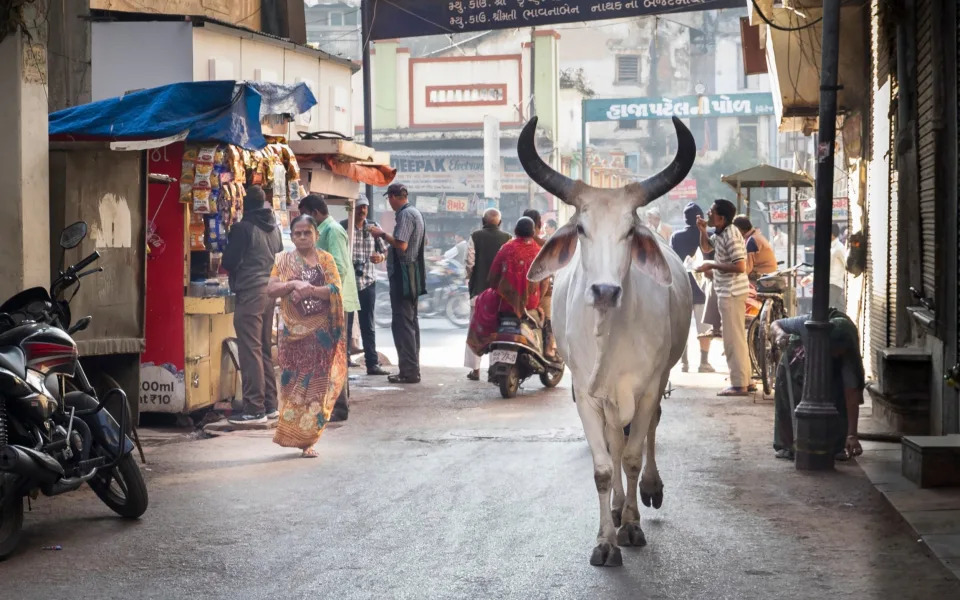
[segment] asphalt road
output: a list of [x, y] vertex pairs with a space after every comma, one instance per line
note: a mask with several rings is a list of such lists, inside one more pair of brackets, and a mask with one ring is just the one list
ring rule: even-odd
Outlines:
[[[21, 551], [0, 566], [0, 599], [203, 598], [207, 599], [394, 598], [631, 598], [660, 599], [959, 598], [960, 583], [925, 551], [854, 463], [827, 474], [801, 474], [789, 463], [772, 459], [770, 404], [713, 396], [724, 376], [674, 375], [677, 390], [665, 403], [657, 458], [666, 488], [662, 510], [641, 509], [648, 547], [624, 550], [624, 568], [600, 570], [587, 564], [599, 522], [590, 458], [568, 388], [544, 391], [535, 380], [515, 400], [502, 400], [493, 384], [466, 382], [461, 364], [463, 331], [441, 329], [423, 334], [424, 362], [449, 366], [424, 368], [424, 383], [397, 391], [382, 378], [360, 377], [354, 384], [350, 421], [326, 432], [317, 447], [322, 458], [307, 461], [271, 444], [268, 435], [258, 432], [147, 448], [151, 508], [139, 522], [121, 522], [88, 491], [33, 502]], [[63, 551], [42, 550], [58, 543]]]

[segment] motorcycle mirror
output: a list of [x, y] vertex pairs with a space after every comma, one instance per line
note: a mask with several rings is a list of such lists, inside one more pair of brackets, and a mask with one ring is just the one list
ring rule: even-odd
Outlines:
[[86, 223], [82, 221], [78, 221], [64, 229], [61, 235], [60, 242], [61, 249], [72, 249], [78, 246], [86, 236], [88, 232], [88, 227]]

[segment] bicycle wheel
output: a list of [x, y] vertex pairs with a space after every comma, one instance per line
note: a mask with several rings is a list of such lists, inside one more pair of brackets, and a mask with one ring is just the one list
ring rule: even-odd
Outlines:
[[772, 394], [775, 386], [776, 371], [780, 358], [780, 351], [776, 344], [770, 339], [769, 333], [773, 322], [786, 317], [782, 302], [778, 301], [771, 301], [764, 306], [759, 319], [760, 323], [762, 350], [759, 357], [760, 370], [764, 394], [768, 396]]
[[751, 367], [754, 377], [758, 378], [762, 377], [762, 371], [759, 360], [759, 355], [763, 352], [762, 348], [761, 325], [760, 319], [756, 318], [750, 324], [747, 330], [747, 337]]

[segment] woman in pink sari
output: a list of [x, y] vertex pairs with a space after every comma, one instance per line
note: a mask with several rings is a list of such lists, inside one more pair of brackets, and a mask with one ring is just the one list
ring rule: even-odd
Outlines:
[[480, 353], [492, 335], [496, 333], [500, 313], [510, 313], [522, 318], [528, 311], [542, 321], [542, 316], [538, 312], [541, 296], [549, 284], [547, 281], [536, 283], [527, 280], [527, 274], [540, 249], [535, 237], [535, 224], [530, 217], [521, 217], [515, 229], [515, 238], [501, 247], [492, 263], [488, 280], [488, 289], [477, 297], [475, 310], [468, 334], [468, 344], [474, 352]]

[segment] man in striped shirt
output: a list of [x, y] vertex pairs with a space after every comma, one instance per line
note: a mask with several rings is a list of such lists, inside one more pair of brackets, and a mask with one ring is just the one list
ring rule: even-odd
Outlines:
[[[707, 220], [698, 217], [697, 225], [700, 230], [700, 244], [702, 253], [715, 252], [714, 260], [705, 262], [697, 268], [697, 272], [712, 273], [720, 310], [725, 356], [729, 366], [731, 386], [719, 392], [719, 396], [745, 396], [749, 394], [750, 380], [749, 351], [746, 338], [745, 319], [746, 301], [749, 290], [749, 283], [746, 271], [746, 247], [741, 233], [732, 223], [736, 213], [736, 206], [728, 200], [718, 199], [713, 204], [707, 215]], [[712, 237], [707, 232], [708, 225], [713, 226], [716, 232]]]

